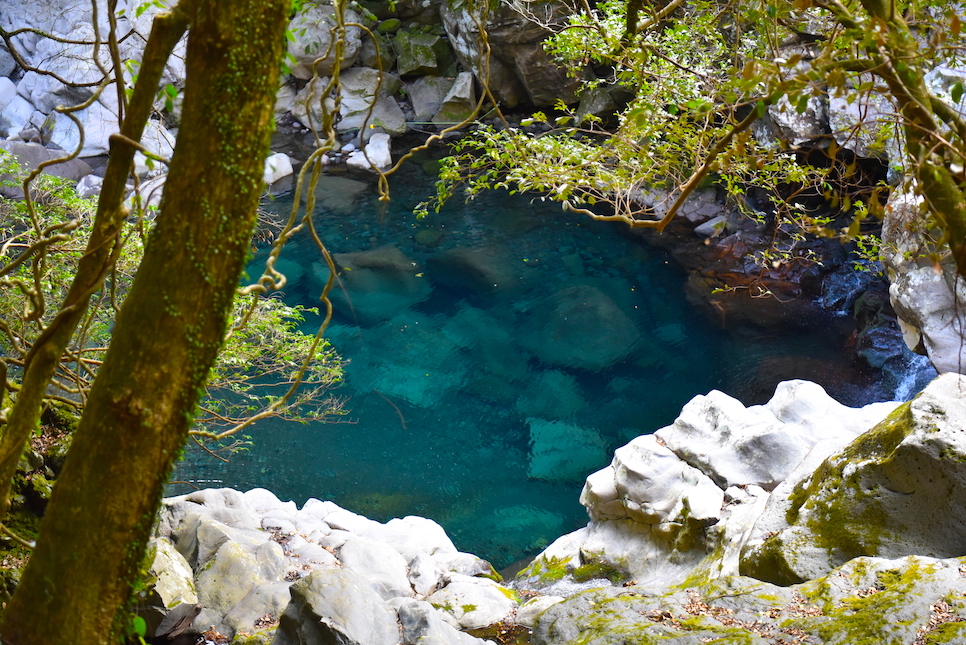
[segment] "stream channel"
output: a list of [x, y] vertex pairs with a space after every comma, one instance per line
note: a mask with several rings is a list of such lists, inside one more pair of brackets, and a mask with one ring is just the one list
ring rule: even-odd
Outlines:
[[[267, 419], [249, 431], [254, 445], [225, 464], [191, 448], [174, 476], [198, 487], [268, 488], [283, 500], [329, 499], [350, 510], [381, 521], [410, 514], [433, 518], [447, 530], [459, 549], [487, 558], [499, 569], [546, 546], [552, 540], [588, 521], [578, 499], [584, 477], [608, 463], [612, 451], [632, 438], [669, 424], [690, 398], [717, 388], [750, 405], [768, 400], [778, 380], [794, 377], [815, 379], [843, 404], [858, 405], [888, 396], [842, 351], [852, 327], [850, 317], [820, 312], [791, 329], [767, 329], [754, 325], [721, 327], [688, 304], [684, 294], [685, 275], [666, 254], [618, 224], [596, 222], [529, 197], [490, 192], [467, 204], [454, 197], [440, 214], [417, 221], [411, 209], [433, 191], [434, 174], [413, 163], [392, 179], [391, 203], [379, 204], [372, 185], [342, 176], [323, 177], [314, 222], [330, 251], [339, 256], [345, 290], [334, 295], [336, 315], [327, 335], [347, 363], [345, 383], [333, 393], [346, 398], [347, 415], [341, 423], [303, 425]], [[287, 302], [315, 306], [328, 269], [306, 237], [291, 240], [279, 267], [291, 280], [284, 296]], [[291, 202], [280, 197], [265, 208], [286, 214]], [[266, 251], [261, 248], [248, 274], [259, 275]], [[189, 485], [173, 484], [168, 494], [189, 493]], [[307, 321], [305, 332], [317, 330], [318, 319]]]

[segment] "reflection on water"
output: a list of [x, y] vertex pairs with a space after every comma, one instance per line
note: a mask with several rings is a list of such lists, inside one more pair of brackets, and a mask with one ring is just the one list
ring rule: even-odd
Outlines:
[[[492, 193], [465, 205], [454, 200], [441, 215], [417, 222], [410, 211], [430, 190], [433, 178], [414, 167], [394, 181], [391, 205], [383, 209], [365, 184], [341, 177], [325, 178], [317, 192], [321, 202], [314, 221], [340, 268], [341, 289], [333, 297], [337, 314], [328, 337], [349, 363], [340, 395], [349, 397], [349, 423], [309, 426], [266, 421], [253, 429], [254, 449], [223, 464], [190, 450], [176, 478], [240, 488], [266, 487], [283, 499], [324, 498], [376, 519], [415, 514], [434, 518], [447, 529], [460, 549], [481, 555], [500, 567], [537, 550], [556, 537], [587, 522], [577, 499], [585, 476], [608, 463], [611, 450], [633, 437], [668, 424], [688, 399], [716, 387], [749, 403], [768, 399], [777, 381], [799, 377], [821, 381], [833, 395], [850, 404], [864, 402], [866, 382], [843, 357], [843, 338], [851, 331], [823, 318], [786, 333], [751, 328], [722, 330], [696, 313], [683, 296], [684, 277], [665, 256], [616, 225], [593, 222], [538, 201]], [[309, 241], [295, 239], [277, 267], [292, 281], [284, 297], [291, 303], [314, 304], [329, 272]], [[282, 201], [268, 206], [284, 211]]]

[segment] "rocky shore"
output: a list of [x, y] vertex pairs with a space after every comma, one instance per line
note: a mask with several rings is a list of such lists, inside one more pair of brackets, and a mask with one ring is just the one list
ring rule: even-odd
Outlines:
[[142, 610], [159, 634], [179, 616], [192, 619], [187, 630], [215, 643], [407, 645], [472, 643], [482, 638], [546, 645], [731, 642], [754, 643], [939, 643], [966, 637], [966, 545], [961, 530], [966, 499], [966, 378], [946, 373], [911, 401], [848, 408], [830, 399], [818, 385], [803, 381], [783, 382], [767, 405], [747, 407], [718, 391], [694, 398], [672, 425], [637, 438], [616, 451], [611, 465], [587, 478], [581, 498], [591, 520], [586, 527], [556, 540], [513, 579], [504, 581], [484, 560], [460, 551], [432, 520], [410, 516], [381, 524], [322, 501], [310, 500], [300, 509], [266, 491], [205, 490], [165, 500], [153, 544], [155, 585]]

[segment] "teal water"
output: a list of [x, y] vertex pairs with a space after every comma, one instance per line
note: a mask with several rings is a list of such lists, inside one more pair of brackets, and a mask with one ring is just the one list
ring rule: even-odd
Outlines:
[[[251, 430], [255, 447], [224, 464], [190, 449], [174, 478], [198, 486], [265, 487], [286, 500], [327, 499], [378, 520], [413, 514], [433, 518], [445, 527], [461, 550], [477, 553], [500, 568], [541, 549], [558, 536], [587, 523], [578, 499], [584, 477], [609, 462], [612, 449], [671, 422], [688, 399], [717, 387], [749, 404], [766, 400], [778, 380], [799, 376], [820, 380], [833, 395], [851, 405], [869, 400], [868, 377], [853, 367], [842, 348], [850, 326], [841, 318], [819, 316], [785, 332], [749, 326], [725, 329], [696, 312], [684, 296], [685, 276], [666, 255], [619, 225], [595, 222], [528, 197], [489, 193], [467, 205], [454, 198], [441, 214], [417, 222], [411, 208], [432, 190], [433, 177], [414, 164], [392, 181], [392, 202], [380, 205], [370, 185], [342, 177], [324, 179], [313, 221], [331, 252], [340, 255], [344, 290], [335, 295], [337, 314], [327, 336], [347, 361], [346, 383], [335, 393], [348, 399], [345, 423], [307, 426], [268, 420]], [[327, 273], [312, 245], [303, 237], [286, 248], [280, 268], [292, 279], [285, 300], [313, 306]], [[257, 275], [265, 252], [261, 249], [249, 272]], [[266, 207], [282, 212], [289, 206], [281, 198]], [[177, 484], [170, 494], [187, 493], [188, 486]]]

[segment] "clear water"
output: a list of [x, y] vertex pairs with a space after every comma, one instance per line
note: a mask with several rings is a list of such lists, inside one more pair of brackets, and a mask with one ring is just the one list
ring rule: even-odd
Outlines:
[[[267, 420], [253, 429], [254, 448], [224, 464], [190, 449], [175, 478], [199, 486], [266, 487], [283, 499], [325, 498], [377, 520], [417, 513], [443, 524], [460, 549], [478, 554], [500, 568], [541, 549], [558, 536], [587, 522], [578, 498], [584, 477], [609, 462], [611, 451], [631, 438], [667, 425], [691, 397], [718, 388], [749, 404], [766, 401], [778, 381], [798, 377], [820, 381], [839, 400], [856, 405], [875, 397], [869, 378], [850, 364], [843, 349], [850, 323], [840, 317], [818, 315], [793, 329], [768, 330], [752, 326], [723, 329], [698, 313], [684, 298], [685, 276], [665, 255], [619, 225], [597, 223], [527, 197], [490, 193], [466, 205], [454, 198], [442, 214], [417, 222], [411, 208], [432, 190], [433, 176], [414, 164], [392, 182], [392, 203], [378, 204], [372, 187], [341, 177], [324, 180], [314, 221], [332, 253], [355, 253], [393, 244], [399, 251], [376, 253], [391, 269], [367, 268], [365, 256], [349, 257], [355, 269], [342, 274], [350, 293], [339, 297], [330, 339], [349, 363], [339, 395], [349, 398], [346, 423], [306, 426]], [[312, 245], [303, 238], [284, 250], [282, 269], [295, 279], [284, 295], [289, 302], [314, 305], [326, 273]], [[289, 205], [281, 200], [268, 206], [283, 212]], [[249, 272], [258, 273], [261, 252]], [[175, 484], [172, 495], [190, 490]]]

